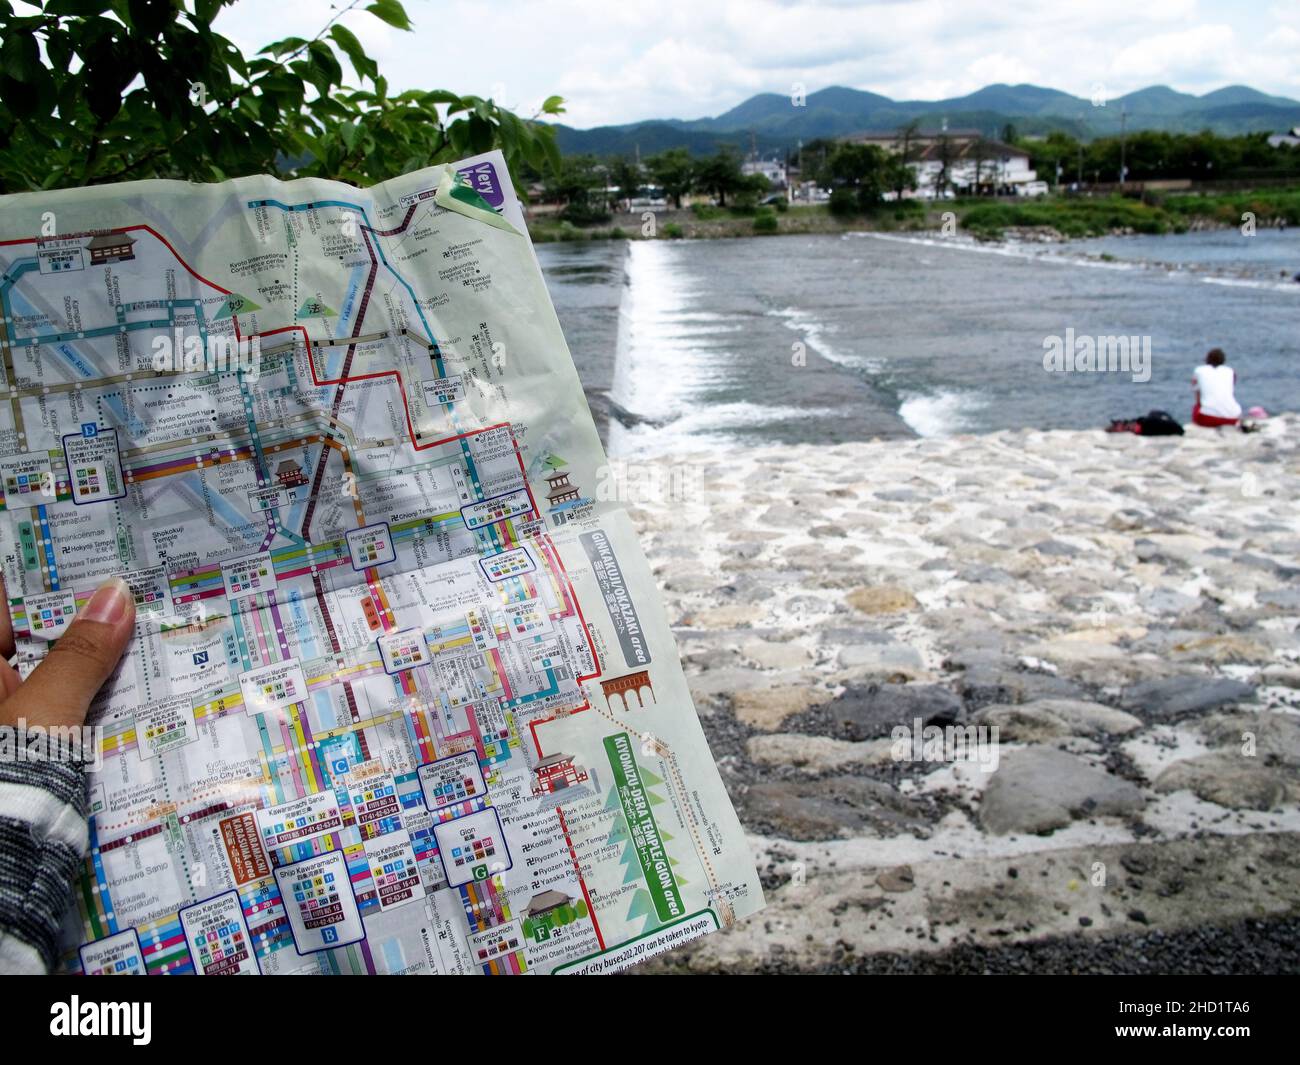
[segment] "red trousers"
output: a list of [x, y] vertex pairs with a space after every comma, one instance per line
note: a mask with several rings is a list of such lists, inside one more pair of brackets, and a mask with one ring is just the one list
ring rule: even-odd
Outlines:
[[1239, 420], [1235, 418], [1224, 418], [1203, 413], [1198, 402], [1193, 406], [1192, 419], [1194, 424], [1204, 427], [1217, 427], [1237, 425]]

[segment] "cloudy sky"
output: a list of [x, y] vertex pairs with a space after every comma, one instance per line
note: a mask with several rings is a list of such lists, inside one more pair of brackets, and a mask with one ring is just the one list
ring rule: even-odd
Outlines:
[[[443, 88], [488, 96], [528, 114], [550, 93], [566, 97], [568, 124], [585, 127], [659, 117], [696, 118], [720, 113], [758, 92], [843, 85], [882, 93], [897, 99], [933, 99], [962, 94], [993, 82], [1029, 82], [1089, 97], [1099, 84], [1109, 97], [1156, 83], [1199, 94], [1228, 84], [1246, 84], [1268, 92], [1300, 99], [1300, 5], [1292, 0], [960, 0], [903, 0], [857, 3], [846, 0], [661, 0], [627, 5], [616, 0], [491, 0], [485, 3], [404, 0], [415, 27], [412, 33], [395, 31], [361, 9], [344, 16], [395, 88]], [[284, 35], [311, 36], [338, 10], [326, 0], [244, 0], [218, 17], [217, 29], [250, 51]]]

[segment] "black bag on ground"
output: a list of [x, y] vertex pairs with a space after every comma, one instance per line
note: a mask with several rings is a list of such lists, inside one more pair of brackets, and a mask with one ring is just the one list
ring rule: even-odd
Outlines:
[[1165, 436], [1184, 435], [1184, 430], [1180, 423], [1169, 414], [1161, 410], [1152, 410], [1146, 415], [1137, 419], [1140, 435], [1155, 436]]
[[1184, 435], [1183, 427], [1167, 412], [1160, 410], [1152, 410], [1146, 415], [1132, 419], [1115, 419], [1111, 423], [1106, 432], [1131, 432], [1139, 435], [1154, 436], [1165, 436]]

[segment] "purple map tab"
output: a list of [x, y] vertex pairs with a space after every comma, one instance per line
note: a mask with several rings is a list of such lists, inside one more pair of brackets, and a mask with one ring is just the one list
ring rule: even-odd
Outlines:
[[491, 162], [483, 162], [474, 166], [461, 169], [457, 172], [466, 177], [473, 189], [494, 209], [500, 208], [504, 202], [504, 193], [495, 168]]

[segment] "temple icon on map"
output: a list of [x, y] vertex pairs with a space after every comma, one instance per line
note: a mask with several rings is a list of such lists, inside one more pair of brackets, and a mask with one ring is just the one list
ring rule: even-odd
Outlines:
[[589, 777], [586, 769], [574, 763], [574, 755], [558, 753], [540, 760], [534, 769], [535, 780], [532, 786], [532, 793], [536, 796], [555, 793], [587, 781]]
[[526, 912], [528, 917], [535, 919], [543, 918], [553, 913], [561, 907], [572, 905], [574, 899], [564, 892], [553, 889], [549, 889], [533, 896], [530, 900]]
[[280, 485], [287, 488], [291, 488], [308, 484], [309, 480], [303, 472], [299, 463], [291, 459], [286, 459], [279, 463], [276, 470], [276, 478]]
[[135, 258], [133, 247], [135, 240], [129, 234], [109, 232], [94, 235], [86, 247], [89, 252], [92, 265], [127, 261]]

